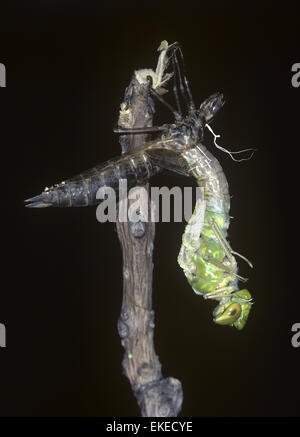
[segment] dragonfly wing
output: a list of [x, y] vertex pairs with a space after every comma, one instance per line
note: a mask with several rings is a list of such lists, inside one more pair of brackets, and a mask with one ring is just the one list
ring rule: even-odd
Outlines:
[[167, 169], [168, 170], [185, 176], [189, 176], [189, 168], [186, 162], [180, 153], [169, 149], [162, 148], [156, 147], [158, 148], [150, 148], [146, 150], [146, 152], [150, 159], [153, 164], [163, 169]]
[[159, 138], [153, 141], [150, 141], [136, 148], [133, 154], [125, 154], [122, 156], [135, 156], [139, 154], [145, 154], [150, 160], [153, 166], [158, 167], [162, 169], [166, 169], [179, 174], [186, 176], [190, 176], [189, 168], [187, 163], [182, 154], [182, 146], [176, 145], [176, 141], [172, 141], [172, 143], [166, 141]]

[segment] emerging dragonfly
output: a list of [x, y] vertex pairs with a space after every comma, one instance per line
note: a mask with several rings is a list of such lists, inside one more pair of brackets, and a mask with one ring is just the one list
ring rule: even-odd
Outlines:
[[[224, 103], [224, 99], [221, 93], [214, 94], [204, 101], [197, 110], [195, 106], [185, 72], [182, 53], [178, 42], [169, 46], [165, 41], [161, 47], [160, 65], [155, 73], [150, 70], [140, 70], [139, 80], [148, 83], [150, 93], [171, 110], [175, 118], [174, 123], [155, 127], [128, 129], [118, 128], [113, 131], [121, 134], [153, 132], [159, 132], [158, 138], [146, 143], [133, 154], [126, 154], [84, 172], [51, 188], [47, 188], [39, 195], [26, 200], [26, 206], [32, 208], [57, 207], [76, 207], [100, 204], [96, 196], [97, 190], [105, 185], [118, 190], [120, 179], [126, 179], [129, 188], [147, 181], [162, 168], [177, 172], [186, 176], [195, 178], [198, 186], [203, 188], [204, 202], [197, 202], [194, 212], [185, 229], [178, 261], [195, 293], [202, 295], [206, 299], [213, 299], [220, 302], [213, 312], [214, 322], [221, 325], [231, 325], [240, 330], [245, 326], [252, 304], [252, 299], [248, 290], [238, 288], [238, 280], [246, 280], [237, 274], [237, 263], [234, 255], [239, 256], [253, 266], [246, 258], [232, 250], [227, 240], [227, 232], [229, 225], [230, 200], [227, 181], [219, 162], [203, 145], [204, 131]], [[171, 78], [172, 74], [162, 75], [171, 60], [173, 67], [173, 90], [177, 109], [167, 103], [156, 90]], [[178, 87], [187, 108], [187, 115], [183, 116], [180, 103]]]

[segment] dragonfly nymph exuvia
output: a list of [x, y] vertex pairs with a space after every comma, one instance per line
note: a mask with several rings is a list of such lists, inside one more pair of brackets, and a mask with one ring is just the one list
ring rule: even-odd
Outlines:
[[[161, 53], [156, 71], [148, 70], [139, 70], [136, 74], [138, 80], [147, 84], [150, 95], [168, 107], [174, 116], [174, 123], [160, 126], [126, 129], [118, 126], [114, 131], [120, 134], [156, 133], [157, 138], [144, 144], [131, 154], [125, 154], [95, 167], [45, 190], [39, 195], [26, 200], [26, 206], [30, 208], [65, 207], [80, 207], [99, 204], [101, 200], [96, 198], [99, 187], [108, 186], [118, 191], [120, 179], [126, 179], [128, 188], [145, 183], [161, 169], [167, 169], [195, 179], [198, 186], [203, 188], [204, 201], [198, 202], [183, 235], [178, 261], [195, 293], [201, 295], [206, 299], [213, 299], [219, 302], [213, 313], [214, 322], [221, 325], [231, 325], [240, 330], [245, 326], [252, 304], [252, 297], [247, 289], [239, 289], [238, 282], [246, 280], [237, 274], [238, 269], [235, 254], [253, 266], [246, 258], [232, 250], [227, 239], [227, 232], [229, 225], [230, 199], [227, 180], [219, 162], [203, 144], [205, 128], [210, 125], [217, 113], [224, 104], [224, 96], [220, 93], [216, 93], [207, 98], [198, 108], [195, 106], [184, 66], [183, 56], [180, 45], [176, 43], [169, 45], [164, 41], [160, 47]], [[173, 93], [177, 108], [172, 107], [158, 92], [159, 88], [173, 78]], [[173, 74], [164, 72], [172, 62]], [[181, 108], [181, 99], [186, 107], [185, 115]], [[201, 207], [203, 213], [199, 214]]]

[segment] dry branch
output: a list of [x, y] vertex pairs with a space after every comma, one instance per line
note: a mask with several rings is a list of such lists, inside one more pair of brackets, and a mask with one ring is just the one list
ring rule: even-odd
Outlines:
[[[152, 308], [152, 280], [153, 264], [152, 259], [155, 230], [155, 224], [149, 220], [148, 222], [117, 222], [117, 230], [123, 253], [123, 299], [121, 312], [118, 324], [118, 329], [122, 345], [125, 350], [123, 361], [124, 372], [130, 382], [134, 394], [140, 407], [142, 416], [151, 417], [175, 417], [181, 409], [183, 395], [180, 381], [172, 377], [163, 378], [159, 359], [155, 352], [153, 339], [154, 333], [154, 312]], [[139, 83], [134, 75], [125, 93], [124, 102], [122, 103], [118, 125], [123, 128], [152, 126], [154, 110], [153, 102], [149, 95], [148, 85]], [[140, 145], [147, 141], [147, 135], [141, 134], [121, 135], [120, 142], [123, 152], [133, 152]], [[150, 219], [150, 200], [148, 204], [149, 217]], [[145, 187], [149, 194], [149, 183]], [[127, 199], [128, 209], [131, 201]]]

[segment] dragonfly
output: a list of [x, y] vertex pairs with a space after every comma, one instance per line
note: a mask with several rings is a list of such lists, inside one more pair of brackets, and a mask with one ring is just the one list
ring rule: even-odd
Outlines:
[[[169, 44], [163, 41], [160, 48], [161, 53], [156, 71], [148, 70], [140, 70], [136, 73], [138, 80], [147, 84], [150, 95], [162, 103], [172, 112], [174, 119], [173, 123], [141, 128], [125, 128], [118, 125], [113, 131], [119, 134], [129, 134], [150, 133], [158, 135], [155, 139], [144, 144], [131, 153], [126, 153], [49, 188], [46, 187], [42, 193], [26, 200], [25, 205], [29, 208], [70, 207], [81, 207], [99, 204], [101, 200], [97, 198], [97, 192], [101, 187], [108, 186], [115, 189], [118, 195], [119, 179], [126, 179], [129, 188], [145, 183], [162, 169], [166, 169], [194, 179], [203, 192], [203, 199], [198, 200], [192, 215], [185, 228], [178, 258], [178, 262], [194, 292], [206, 299], [214, 299], [219, 303], [213, 312], [213, 320], [216, 324], [233, 326], [239, 330], [244, 328], [253, 304], [251, 293], [246, 289], [240, 289], [238, 282], [248, 280], [238, 275], [237, 256], [253, 267], [249, 260], [231, 248], [227, 236], [230, 220], [229, 212], [230, 206], [230, 198], [227, 180], [219, 162], [203, 144], [205, 132], [225, 102], [223, 94], [218, 92], [210, 96], [197, 108], [194, 102], [185, 69], [183, 54], [179, 43]], [[173, 93], [176, 104], [175, 108], [166, 101], [159, 92], [160, 87], [173, 77]], [[171, 62], [174, 73], [164, 73]], [[185, 111], [183, 111], [181, 102], [184, 102]]]

